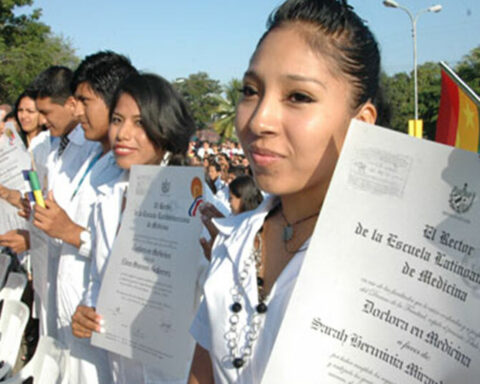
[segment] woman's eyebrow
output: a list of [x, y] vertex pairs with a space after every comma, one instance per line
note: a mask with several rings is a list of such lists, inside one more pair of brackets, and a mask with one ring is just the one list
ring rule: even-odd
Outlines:
[[326, 89], [326, 86], [324, 82], [315, 78], [301, 75], [293, 74], [288, 74], [284, 76], [290, 80], [304, 82], [312, 82], [317, 84]]

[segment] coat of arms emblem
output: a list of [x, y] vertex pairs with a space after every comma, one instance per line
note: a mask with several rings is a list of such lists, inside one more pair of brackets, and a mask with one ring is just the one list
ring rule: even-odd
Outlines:
[[162, 192], [166, 194], [167, 193], [170, 191], [171, 184], [168, 180], [164, 180], [161, 185], [161, 188]]
[[463, 187], [464, 188], [460, 188], [455, 185], [450, 194], [449, 201], [450, 207], [456, 212], [460, 214], [464, 213], [468, 211], [472, 205], [475, 198], [475, 193], [467, 190], [468, 185], [466, 182]]

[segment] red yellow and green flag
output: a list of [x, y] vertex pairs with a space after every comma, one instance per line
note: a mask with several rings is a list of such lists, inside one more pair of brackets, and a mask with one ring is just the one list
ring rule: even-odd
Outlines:
[[470, 87], [461, 80], [447, 64], [441, 62], [442, 90], [437, 125], [435, 141], [467, 150], [475, 152], [480, 152], [480, 144], [479, 140], [480, 136], [480, 99]]

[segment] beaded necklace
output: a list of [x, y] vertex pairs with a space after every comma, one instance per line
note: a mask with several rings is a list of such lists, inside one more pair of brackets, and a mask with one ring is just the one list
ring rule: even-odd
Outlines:
[[[234, 285], [231, 291], [233, 303], [230, 307], [231, 313], [229, 320], [230, 327], [226, 335], [227, 345], [232, 363], [235, 368], [239, 369], [244, 366], [253, 353], [253, 345], [258, 338], [261, 327], [264, 320], [264, 314], [269, 310], [265, 302], [267, 299], [264, 289], [264, 281], [261, 276], [263, 268], [262, 263], [262, 227], [256, 234], [252, 250], [248, 258], [244, 260], [243, 266], [239, 274], [238, 285]], [[242, 299], [240, 288], [245, 289], [245, 282], [248, 277], [250, 268], [253, 263], [256, 268], [256, 272], [258, 291], [258, 303], [255, 308], [256, 312], [251, 317], [251, 324], [247, 320], [246, 342], [243, 347], [239, 347], [240, 334], [239, 323], [239, 313], [243, 308], [241, 303]]]

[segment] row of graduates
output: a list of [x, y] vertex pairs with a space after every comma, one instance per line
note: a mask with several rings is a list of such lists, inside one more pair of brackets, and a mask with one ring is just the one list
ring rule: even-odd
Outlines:
[[96, 302], [107, 260], [119, 227], [127, 193], [128, 173], [132, 165], [184, 165], [190, 138], [194, 134], [195, 125], [183, 100], [168, 81], [154, 74], [139, 74], [126, 57], [109, 51], [88, 55], [74, 72], [65, 67], [53, 66], [40, 73], [27, 90], [29, 97], [33, 98], [40, 117], [39, 123], [48, 129], [38, 135], [37, 142], [31, 149], [46, 191], [45, 208], [36, 203], [31, 211], [29, 204], [24, 204], [20, 214], [29, 219], [35, 228], [48, 236], [48, 265], [44, 268], [46, 276], [33, 272], [34, 287], [41, 287], [35, 295], [35, 304], [40, 322], [40, 334], [55, 337], [69, 349], [68, 383], [128, 383], [173, 382], [151, 367], [145, 367], [140, 363], [92, 346], [90, 340], [92, 330], [100, 331], [100, 316], [95, 313]]
[[[237, 107], [236, 130], [259, 188], [269, 194], [256, 210], [216, 221], [216, 229], [209, 228], [215, 239], [201, 303], [190, 331], [197, 342], [188, 379], [189, 384], [234, 383], [259, 383], [262, 379], [321, 208], [346, 134], [352, 118], [375, 123], [381, 57], [374, 36], [346, 0], [286, 0], [269, 18], [267, 30], [258, 43], [243, 79], [242, 96]], [[46, 93], [57, 77], [50, 76], [43, 90], [38, 86], [37, 106], [53, 136], [66, 136], [67, 130], [58, 129], [60, 121], [70, 121], [70, 143], [60, 156], [62, 139], [54, 145], [48, 159], [50, 195], [45, 209], [35, 208], [33, 224], [51, 236], [52, 260], [58, 260], [58, 266], [49, 267], [49, 283], [56, 282], [56, 306], [46, 308], [44, 324], [48, 326], [52, 311], [56, 311], [57, 335], [70, 346], [75, 375], [70, 382], [170, 382], [156, 369], [94, 348], [87, 342], [91, 333], [102, 331], [101, 317], [94, 310], [99, 283], [120, 221], [126, 185], [126, 173], [132, 164], [172, 164], [182, 158], [194, 126], [181, 100], [166, 82], [155, 76], [123, 73], [127, 79], [109, 92], [106, 86], [116, 75], [121, 58], [111, 53], [102, 53], [86, 58], [76, 71], [71, 82], [73, 93], [59, 102], [55, 95]], [[60, 111], [70, 119], [52, 119]], [[61, 248], [56, 248], [54, 239], [62, 239]], [[95, 59], [103, 56], [116, 59], [104, 61]], [[102, 68], [109, 75], [102, 79]], [[84, 129], [74, 128], [79, 121]], [[89, 167], [88, 179], [82, 177]], [[295, 353], [303, 353], [300, 345]]]

